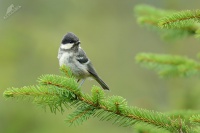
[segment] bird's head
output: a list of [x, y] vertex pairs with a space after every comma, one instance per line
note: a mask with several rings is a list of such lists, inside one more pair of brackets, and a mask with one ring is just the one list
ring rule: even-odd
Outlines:
[[71, 49], [75, 47], [79, 47], [80, 42], [78, 37], [74, 34], [72, 32], [68, 32], [63, 38], [61, 44], [61, 49], [63, 49], [67, 50]]

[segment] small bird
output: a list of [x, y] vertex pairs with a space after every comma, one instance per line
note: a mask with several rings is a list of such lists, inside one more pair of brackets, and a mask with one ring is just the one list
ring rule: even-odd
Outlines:
[[78, 80], [78, 83], [81, 79], [80, 87], [83, 84], [86, 78], [91, 77], [97, 81], [102, 87], [105, 90], [109, 90], [109, 88], [98, 75], [93, 66], [90, 60], [86, 55], [86, 54], [80, 46], [80, 42], [78, 37], [74, 34], [72, 32], [68, 32], [63, 38], [58, 52], [58, 56], [59, 64], [60, 66], [65, 65], [70, 68], [73, 74]]

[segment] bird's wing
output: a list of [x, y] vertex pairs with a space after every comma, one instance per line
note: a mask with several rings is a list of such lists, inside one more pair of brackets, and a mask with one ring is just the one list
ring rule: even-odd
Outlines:
[[91, 75], [91, 77], [92, 75], [94, 79], [101, 85], [103, 89], [108, 90], [109, 90], [109, 88], [100, 78], [93, 67], [92, 63], [90, 61], [87, 57], [84, 51], [80, 48], [77, 57], [76, 55], [76, 60], [81, 64], [87, 65], [87, 70]]
[[88, 69], [87, 71], [95, 78], [98, 78], [98, 76], [94, 68], [93, 67], [91, 62], [90, 61], [87, 65]]
[[91, 63], [90, 61], [87, 65], [88, 69], [88, 71], [93, 77], [102, 87], [104, 90], [109, 90], [109, 88], [103, 80], [98, 76]]
[[76, 55], [76, 59], [79, 63], [83, 64], [89, 62], [89, 59], [87, 57], [85, 52], [80, 48], [79, 47], [79, 51], [77, 57]]
[[87, 70], [92, 76], [97, 77], [97, 74], [95, 70], [92, 65], [92, 64], [86, 55], [86, 53], [80, 48], [77, 57], [76, 55], [76, 59], [79, 63], [87, 65]]

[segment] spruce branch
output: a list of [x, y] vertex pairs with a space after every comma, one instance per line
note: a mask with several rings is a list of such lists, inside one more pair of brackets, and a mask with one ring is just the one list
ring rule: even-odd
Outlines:
[[190, 10], [178, 12], [179, 11], [169, 10], [165, 10], [159, 9], [146, 5], [137, 5], [136, 7], [135, 5], [134, 11], [136, 15], [137, 19], [137, 22], [141, 25], [148, 27], [152, 30], [158, 32], [162, 39], [167, 40], [174, 40], [189, 36], [194, 35], [197, 37], [199, 37], [198, 31], [200, 28], [199, 22], [200, 10], [190, 11]]
[[31, 86], [25, 87], [27, 86], [20, 88], [11, 88], [4, 92], [4, 97], [9, 98], [19, 98], [24, 99], [26, 98], [33, 99], [33, 102], [41, 106], [45, 109], [48, 107], [50, 108], [51, 112], [56, 113], [56, 111], [63, 112], [64, 112], [64, 107], [66, 108], [70, 108], [70, 106], [68, 104], [67, 100], [62, 97], [62, 95], [67, 95], [67, 91], [60, 88], [41, 86]]
[[69, 67], [67, 67], [64, 65], [63, 64], [60, 68], [60, 72], [64, 75], [69, 78], [73, 78], [74, 79], [75, 78], [72, 73], [72, 72]]
[[70, 125], [79, 125], [81, 124], [92, 116], [95, 112], [95, 108], [91, 106], [86, 105], [88, 104], [83, 104], [82, 106], [78, 107], [76, 111], [75, 111], [71, 114], [67, 116], [66, 122]]
[[168, 116], [175, 118], [179, 118], [184, 119], [186, 123], [189, 123], [190, 122], [190, 118], [194, 115], [196, 115], [200, 114], [200, 111], [198, 110], [181, 110], [177, 111], [172, 111], [167, 113]]
[[193, 128], [193, 132], [198, 133], [200, 132], [200, 126], [199, 128], [200, 124], [200, 115], [198, 114], [196, 115], [191, 116], [189, 120], [190, 120], [191, 124], [193, 125], [192, 130]]
[[105, 92], [97, 86], [93, 86], [91, 91], [91, 95], [83, 93], [78, 86], [76, 81], [68, 68], [63, 67], [61, 70], [63, 73], [69, 77], [65, 77], [54, 75], [44, 75], [39, 77], [38, 81], [39, 85], [19, 88], [13, 88], [9, 89], [4, 92], [4, 97], [9, 98], [16, 98], [21, 97], [22, 99], [27, 98], [33, 99], [33, 102], [43, 107], [49, 107], [52, 113], [60, 112], [64, 112], [66, 108], [67, 109], [74, 107], [75, 111], [67, 116], [66, 122], [70, 125], [77, 125], [81, 124], [85, 121], [91, 117], [96, 117], [103, 121], [113, 121], [113, 123], [122, 126], [132, 126], [137, 123], [141, 123], [145, 124], [150, 125], [156, 128], [161, 128], [171, 132], [187, 132], [190, 128], [182, 121], [184, 120], [174, 119], [167, 115], [162, 113], [147, 110], [129, 106], [128, 107], [127, 102], [123, 97], [115, 96], [105, 97]]
[[135, 124], [134, 127], [134, 133], [171, 133], [171, 132], [165, 129], [159, 128], [160, 129], [156, 129], [150, 125], [144, 124]]
[[185, 28], [190, 28], [192, 29], [187, 29], [193, 31], [192, 28], [194, 27], [192, 27], [195, 23], [199, 23], [200, 21], [200, 10], [195, 10], [193, 11], [189, 10], [185, 10], [187, 11], [182, 11], [172, 14], [161, 19], [160, 20], [158, 24], [159, 27], [162, 28], [169, 28], [167, 29], [174, 28], [182, 28], [187, 27]]
[[141, 53], [136, 56], [136, 61], [140, 64], [150, 69], [154, 69], [154, 70], [158, 71], [158, 74], [163, 77], [173, 77], [177, 76], [180, 77], [184, 77], [196, 75], [200, 73], [200, 63], [186, 57], [176, 56], [160, 54], [153, 54]]
[[137, 5], [136, 7], [135, 5], [134, 11], [136, 15], [137, 19], [140, 24], [146, 24], [154, 26], [158, 27], [157, 26], [160, 18], [161, 18], [171, 14], [175, 12], [175, 11], [170, 10], [168, 11], [160, 9], [155, 8], [151, 6], [145, 5]]
[[73, 78], [64, 77], [56, 75], [44, 75], [38, 78], [40, 79], [38, 81], [40, 85], [51, 86], [65, 89], [78, 95], [80, 92], [80, 88], [79, 90], [78, 85], [75, 79]]
[[190, 121], [193, 123], [200, 124], [200, 115], [198, 114], [199, 115], [194, 115], [190, 117]]

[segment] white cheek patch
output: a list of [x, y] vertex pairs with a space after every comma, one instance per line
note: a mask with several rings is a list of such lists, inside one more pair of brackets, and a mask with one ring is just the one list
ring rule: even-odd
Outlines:
[[74, 44], [72, 43], [69, 43], [65, 44], [61, 44], [61, 49], [71, 49]]

